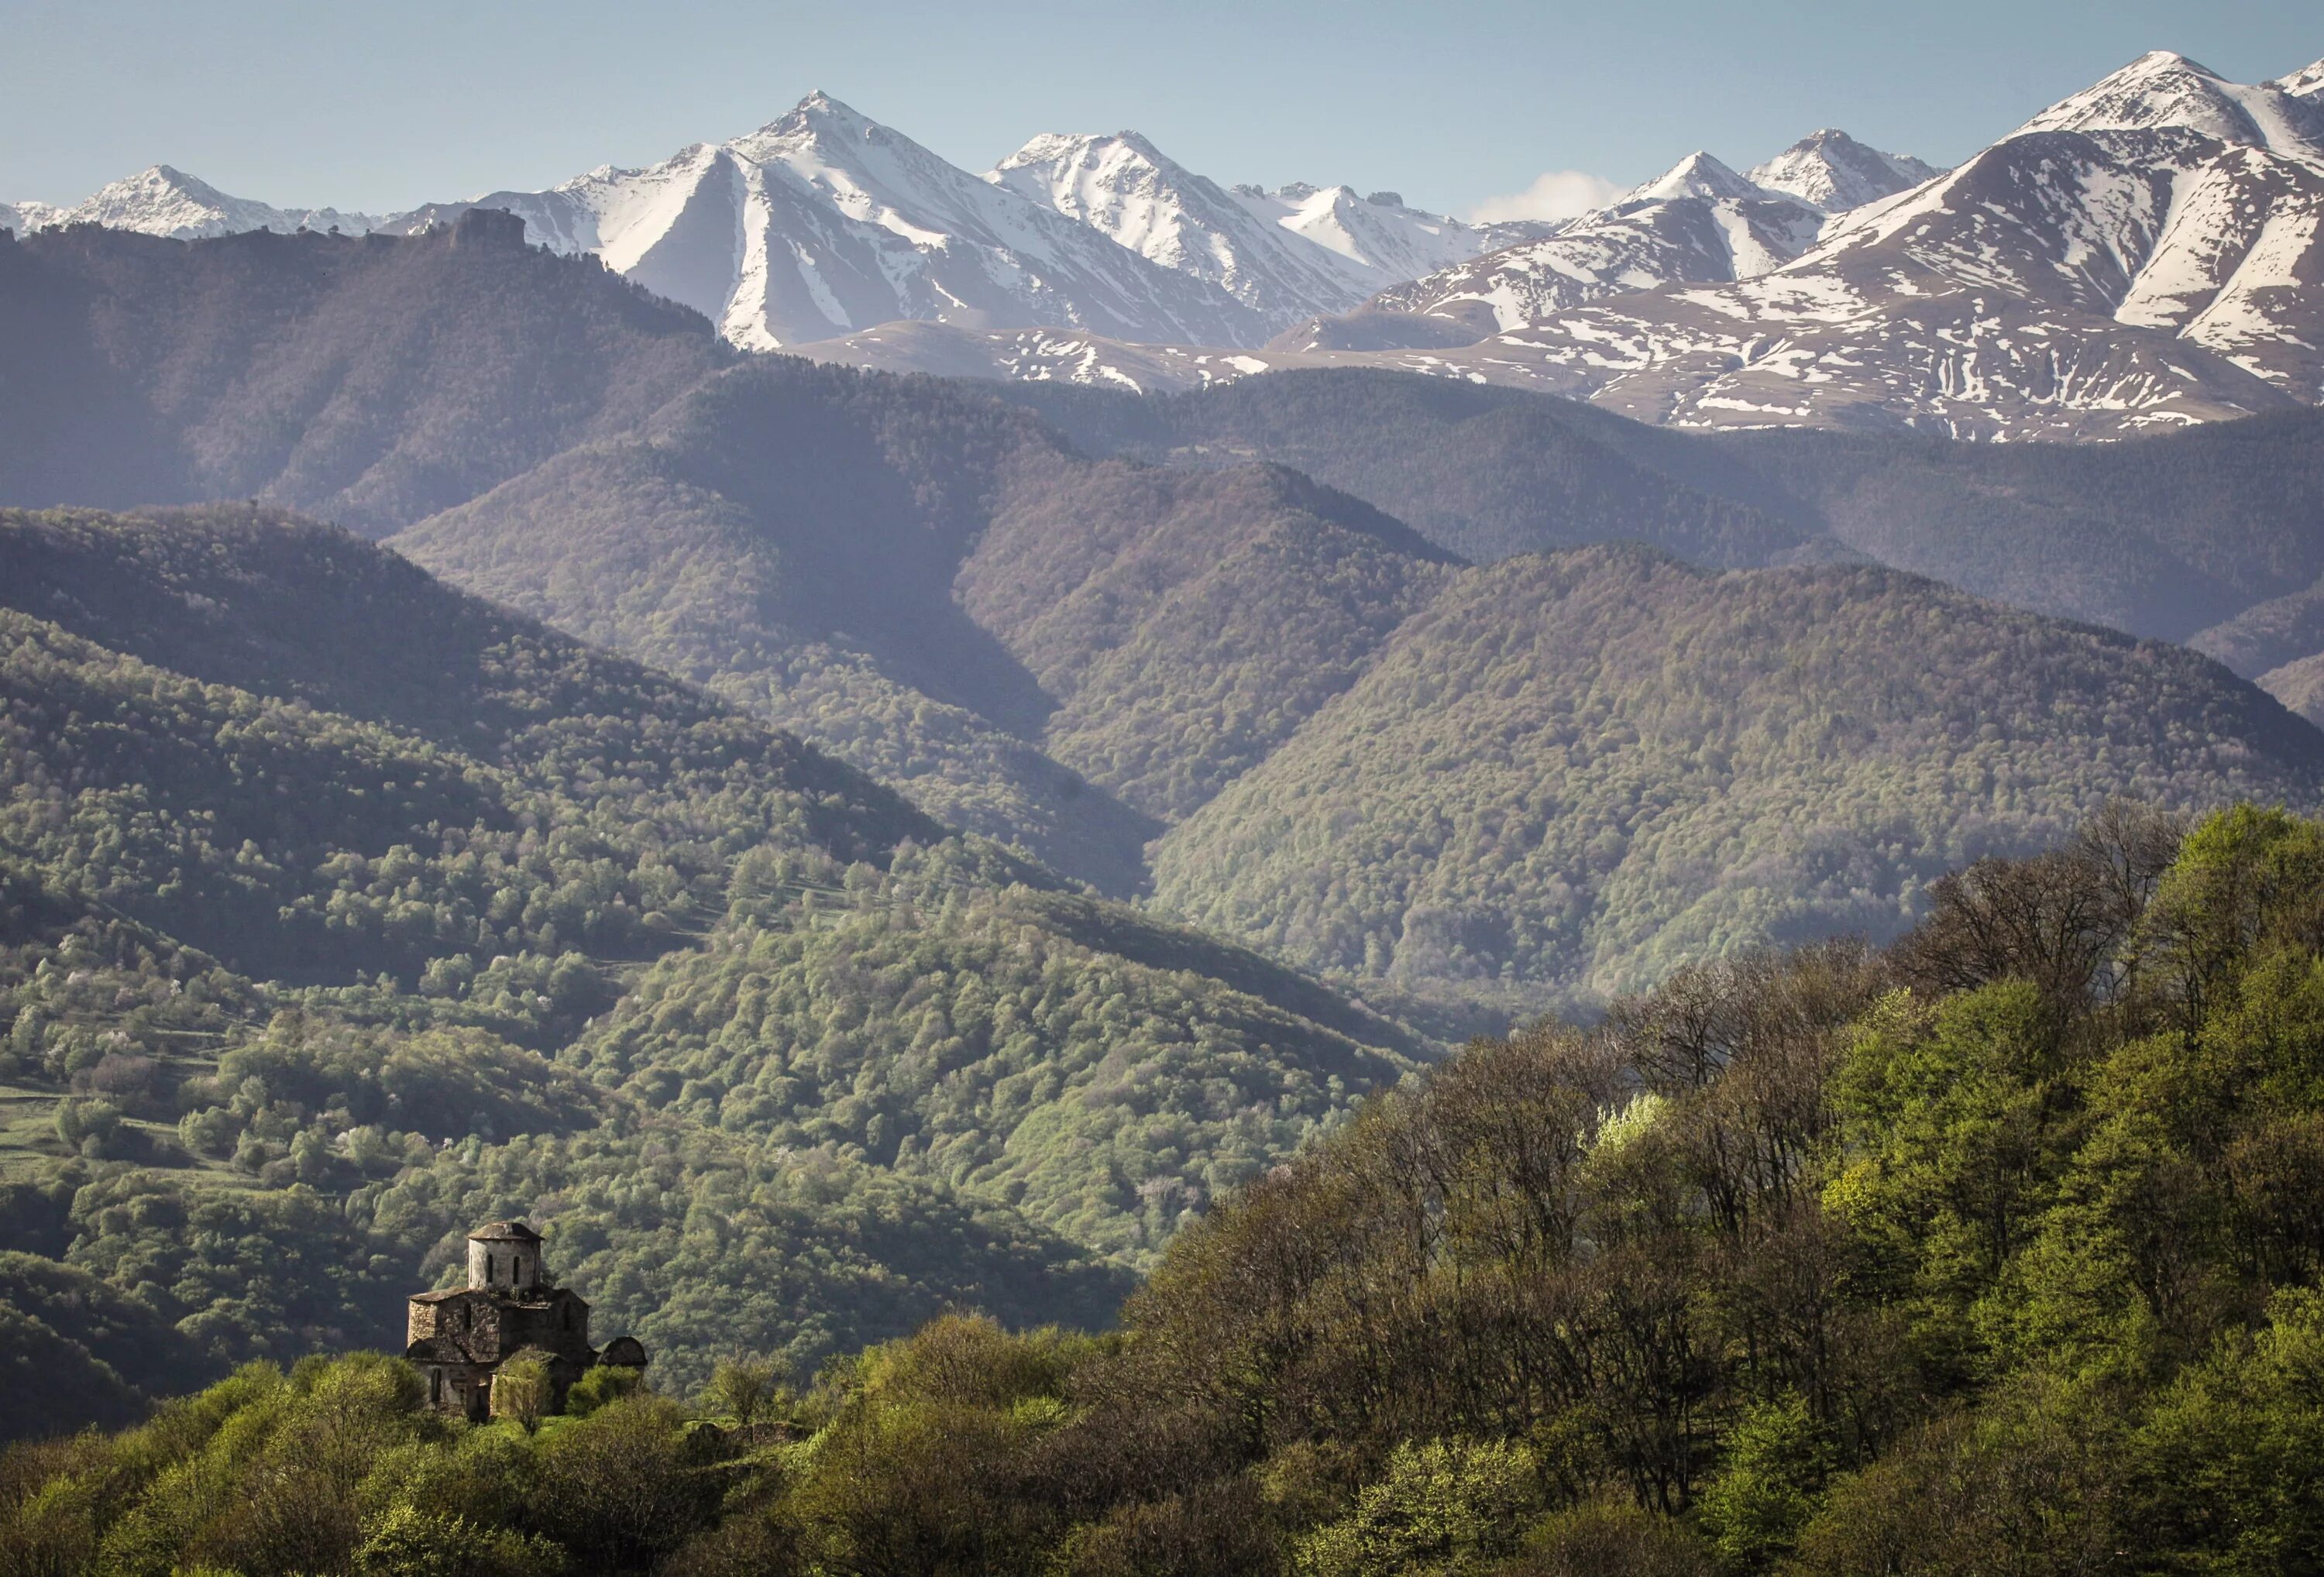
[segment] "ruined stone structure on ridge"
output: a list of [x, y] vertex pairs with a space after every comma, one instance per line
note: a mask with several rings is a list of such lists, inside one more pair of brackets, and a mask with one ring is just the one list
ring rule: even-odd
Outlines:
[[601, 1363], [642, 1370], [647, 1360], [643, 1347], [632, 1337], [617, 1337], [601, 1353], [589, 1345], [589, 1305], [569, 1289], [556, 1286], [543, 1272], [540, 1236], [521, 1221], [491, 1222], [467, 1234], [467, 1286], [416, 1295], [409, 1302], [406, 1357], [426, 1379], [431, 1406], [481, 1421], [490, 1416], [492, 1381], [504, 1361], [530, 1350], [547, 1359], [550, 1379], [549, 1411], [561, 1410], [567, 1391], [587, 1369]]

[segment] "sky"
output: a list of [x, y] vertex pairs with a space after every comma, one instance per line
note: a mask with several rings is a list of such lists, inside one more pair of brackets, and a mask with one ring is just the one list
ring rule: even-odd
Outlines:
[[1581, 204], [1606, 189], [1646, 180], [1700, 146], [1742, 169], [1821, 125], [1941, 164], [1957, 161], [2043, 106], [2152, 48], [2177, 50], [2239, 81], [2264, 80], [2324, 56], [2324, 8], [2311, 0], [1947, 0], [1947, 4], [1568, 3], [1217, 0], [827, 0], [823, 4], [500, 0], [0, 0], [0, 199], [73, 202], [106, 181], [165, 161], [233, 194], [278, 204], [386, 212], [492, 189], [544, 188], [602, 163], [638, 165], [754, 128], [820, 88], [969, 170], [985, 169], [1038, 132], [1138, 129], [1183, 164], [1223, 182], [1304, 180], [1399, 191], [1416, 207], [1489, 217]]

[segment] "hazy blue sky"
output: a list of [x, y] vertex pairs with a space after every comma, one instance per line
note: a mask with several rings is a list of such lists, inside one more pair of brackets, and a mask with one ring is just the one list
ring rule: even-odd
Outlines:
[[666, 0], [659, 4], [304, 0], [0, 0], [0, 198], [63, 201], [152, 162], [171, 162], [233, 193], [276, 202], [382, 210], [501, 187], [545, 186], [602, 162], [637, 164], [763, 124], [818, 87], [970, 169], [983, 169], [1036, 132], [1140, 129], [1183, 162], [1224, 181], [1305, 180], [1397, 189], [1419, 206], [1462, 211], [1557, 169], [1637, 181], [1699, 145], [1745, 166], [1821, 124], [1937, 161], [1954, 161], [2052, 100], [2151, 48], [2173, 48], [2238, 80], [2264, 79], [2324, 56], [2324, 7], [2310, 0], [1945, 0], [1942, 4], [1670, 4], [1347, 3], [897, 0], [808, 5]]

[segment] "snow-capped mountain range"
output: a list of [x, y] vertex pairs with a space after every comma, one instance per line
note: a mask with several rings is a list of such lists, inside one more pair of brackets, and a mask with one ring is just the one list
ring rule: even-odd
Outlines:
[[289, 233], [303, 228], [363, 234], [380, 225], [376, 217], [329, 208], [286, 209], [227, 195], [197, 179], [163, 163], [107, 185], [77, 205], [62, 207], [35, 202], [0, 203], [0, 226], [22, 233], [52, 226], [89, 223], [189, 240], [263, 229]]
[[[2099, 438], [2324, 401], [2324, 61], [2264, 85], [2237, 85], [2181, 56], [2158, 51], [2052, 106], [1954, 170], [1823, 220], [1810, 246], [1775, 266], [1731, 278], [1629, 286], [1618, 269], [1663, 267], [1643, 243], [1623, 258], [1614, 232], [1662, 207], [1747, 204], [1733, 172], [1698, 159], [1544, 242], [1494, 254], [1374, 299], [1382, 321], [1436, 324], [1439, 337], [1401, 348], [1354, 350], [1287, 344], [1227, 355], [1192, 348], [1101, 346], [1084, 335], [963, 335], [933, 324], [837, 340], [816, 354], [868, 365], [941, 364], [945, 370], [1182, 388], [1292, 365], [1373, 365], [1536, 388], [1598, 402], [1645, 420], [1697, 427], [1775, 426], [1908, 427], [1985, 438]], [[1546, 304], [1518, 319], [1490, 290], [1536, 287]], [[1494, 312], [1483, 337], [1459, 345], [1481, 302]], [[1760, 170], [1800, 185], [1791, 151]], [[1576, 273], [1595, 299], [1557, 298]], [[1544, 254], [1575, 265], [1572, 275], [1531, 261]]]
[[1407, 208], [1397, 192], [1376, 192], [1360, 198], [1352, 189], [1293, 185], [1268, 191], [1249, 184], [1226, 189], [1174, 162], [1134, 131], [1107, 136], [1053, 134], [1034, 138], [984, 178], [1046, 208], [1090, 226], [1156, 263], [1217, 283], [1278, 327], [1313, 315], [1347, 311], [1386, 286], [1557, 228], [1551, 225], [1473, 226]]
[[[1674, 282], [1728, 282], [1765, 273], [1794, 259], [1816, 242], [1828, 211], [1790, 194], [1760, 187], [1705, 152], [1698, 152], [1602, 208], [1581, 216], [1553, 236], [1468, 260], [1381, 292], [1367, 304], [1370, 311], [1452, 318], [1470, 323], [1480, 334], [1517, 326], [1583, 302]], [[1904, 163], [1830, 132], [1817, 134], [1829, 151], [1843, 145], [1886, 170]], [[1804, 183], [1812, 138], [1784, 153]], [[1827, 173], [1818, 184], [1836, 189], [1839, 181]], [[1911, 184], [1899, 177], [1880, 196]]]
[[1213, 280], [1154, 263], [1089, 226], [956, 168], [900, 134], [818, 92], [778, 120], [732, 142], [698, 144], [646, 170], [601, 169], [544, 192], [496, 192], [466, 203], [433, 205], [390, 223], [390, 229], [419, 228], [471, 206], [510, 208], [526, 219], [530, 235], [559, 251], [588, 251], [653, 290], [703, 311], [739, 346], [771, 350], [903, 318], [997, 327], [1062, 323], [1126, 339], [1254, 344], [1268, 332], [1262, 315]]
[[2324, 400], [2324, 61], [2259, 86], [2236, 84], [2179, 55], [2156, 52], [2058, 102], [1949, 172], [1821, 130], [1743, 173], [1704, 152], [1570, 223], [1513, 228], [1467, 225], [1345, 187], [1226, 188], [1184, 168], [1137, 134], [1039, 136], [980, 177], [819, 93], [759, 131], [637, 170], [601, 169], [545, 191], [503, 192], [392, 217], [278, 209], [230, 198], [164, 166], [114, 185], [73, 208], [0, 208], [10, 227], [84, 220], [188, 236], [262, 226], [411, 231], [478, 205], [516, 211], [533, 239], [561, 252], [589, 252], [650, 289], [706, 311], [735, 344], [872, 366], [1156, 388], [1190, 386], [1296, 365], [1373, 365], [1534, 387], [1675, 425], [1897, 426], [1993, 438], [2096, 438]]
[[899, 319], [928, 319], [977, 329], [1057, 325], [1128, 340], [1256, 345], [1301, 318], [1350, 309], [1385, 286], [1555, 227], [1525, 224], [1478, 226], [1407, 208], [1394, 192], [1359, 197], [1351, 187], [1223, 188], [1179, 166], [1139, 135], [1039, 137], [978, 177], [819, 92], [775, 122], [730, 142], [696, 144], [641, 170], [603, 167], [543, 191], [502, 191], [384, 217], [278, 208], [230, 197], [164, 165], [112, 185], [71, 208], [0, 205], [0, 226], [22, 229], [88, 221], [189, 239], [253, 229], [415, 232], [473, 207], [506, 208], [525, 219], [530, 238], [562, 253], [590, 252], [641, 285], [707, 314], [737, 346], [762, 350], [791, 346]]
[[[1309, 185], [1224, 187], [1180, 165], [1139, 134], [1038, 136], [978, 177], [820, 92], [756, 132], [723, 143], [696, 144], [643, 169], [602, 167], [543, 191], [503, 190], [390, 216], [284, 208], [232, 197], [166, 165], [112, 184], [75, 207], [0, 206], [0, 226], [22, 230], [84, 221], [192, 240], [253, 229], [413, 233], [476, 206], [508, 209], [526, 220], [529, 238], [562, 254], [590, 253], [648, 289], [706, 313], [734, 344], [754, 351], [801, 346], [904, 320], [938, 322], [965, 332], [1060, 330], [1118, 341], [1251, 347], [1351, 312], [1453, 311], [1474, 300], [1493, 304], [1468, 338], [1550, 308], [1659, 283], [1745, 278], [1798, 254], [1831, 209], [1913, 165], [1827, 132], [1785, 153], [1766, 190], [1701, 153], [1577, 225], [1527, 222], [1474, 225], [1409, 208], [1397, 193]], [[1504, 275], [1469, 281], [1462, 268], [1490, 254]], [[1445, 337], [1423, 325], [1419, 343]]]

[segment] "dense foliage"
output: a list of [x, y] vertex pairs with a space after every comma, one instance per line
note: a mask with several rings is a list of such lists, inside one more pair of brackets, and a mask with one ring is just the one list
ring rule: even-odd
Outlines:
[[[646, 670], [481, 607], [344, 534], [276, 520], [188, 515], [143, 521], [0, 513], [0, 545], [21, 569], [4, 595], [26, 612], [0, 611], [0, 844], [91, 902], [124, 912], [267, 978], [346, 981], [360, 968], [416, 988], [430, 978], [469, 990], [501, 960], [530, 955], [564, 968], [567, 1013], [601, 1005], [589, 959], [651, 956], [700, 904], [717, 913], [725, 871], [743, 851], [765, 842], [807, 844], [844, 860], [873, 855], [939, 830], [869, 781]], [[363, 654], [397, 644], [413, 655], [384, 660], [355, 719], [335, 708]], [[60, 627], [55, 617], [151, 652], [143, 661]], [[195, 610], [173, 620], [150, 613], [174, 601]], [[293, 600], [310, 604], [297, 621], [273, 616]]]
[[1351, 677], [1387, 631], [1420, 604], [1444, 572], [1443, 555], [1391, 520], [1286, 472], [1257, 469], [1222, 476], [1079, 461], [1023, 415], [969, 388], [773, 361], [723, 375], [666, 411], [650, 438], [582, 449], [396, 538], [395, 547], [452, 581], [706, 685], [905, 789], [935, 815], [1009, 841], [1117, 894], [1142, 886], [1144, 844], [1275, 745]]
[[410, 1372], [370, 1356], [244, 1372], [127, 1434], [17, 1447], [0, 1462], [0, 1542], [23, 1571], [164, 1571], [204, 1561], [245, 1572], [573, 1570], [788, 1572], [1646, 1573], [2288, 1572], [2324, 1558], [2324, 1228], [2314, 1205], [2324, 1179], [2324, 826], [2243, 805], [2196, 825], [2117, 807], [2046, 855], [1980, 862], [1939, 883], [1930, 920], [1886, 954], [1834, 943], [1691, 968], [1585, 1031], [1552, 1024], [1470, 1050], [1260, 1179], [1173, 1243], [1111, 1338], [1026, 1334], [954, 1314], [770, 1396], [764, 1365], [732, 1364], [687, 1410], [658, 1397], [584, 1398], [580, 1417], [475, 1427], [423, 1416]]
[[2310, 807], [2324, 786], [2324, 745], [2310, 727], [2190, 652], [2024, 615], [1892, 572], [1825, 568], [1708, 574], [1634, 549], [1518, 558], [1466, 574], [1398, 632], [1353, 689], [1156, 847], [1157, 896], [1196, 922], [1323, 968], [1483, 991], [1612, 992], [1645, 984], [1686, 962], [1763, 940], [1899, 932], [1942, 872], [1984, 854], [2021, 853], [2061, 837], [2088, 807], [2121, 789], [2186, 806], [2242, 795]]
[[11, 577], [0, 613], [0, 1250], [35, 1257], [0, 1274], [0, 1360], [50, 1410], [8, 1410], [6, 1431], [131, 1417], [147, 1398], [238, 1362], [392, 1342], [406, 1296], [447, 1270], [468, 1225], [522, 1214], [548, 1228], [554, 1267], [597, 1305], [601, 1332], [642, 1337], [666, 1384], [689, 1386], [736, 1344], [808, 1365], [965, 1305], [1028, 1321], [1104, 1324], [1130, 1274], [1202, 1206], [1413, 1067], [1424, 1048], [1404, 1028], [1251, 954], [1086, 897], [1006, 851], [947, 835], [859, 774], [680, 684], [464, 596], [346, 534], [238, 507], [150, 517], [0, 514]]
[[929, 882], [907, 871], [801, 916], [739, 898], [736, 919], [699, 950], [666, 957], [567, 1055], [598, 1080], [706, 1124], [788, 1148], [824, 1146], [1004, 1201], [1069, 1240], [1144, 1264], [1176, 1227], [1335, 1121], [1358, 1093], [1395, 1082], [1416, 1065], [1410, 1032], [1358, 1011], [1332, 1012], [1327, 998], [1283, 972], [1194, 933], [1169, 931], [1087, 899]]

